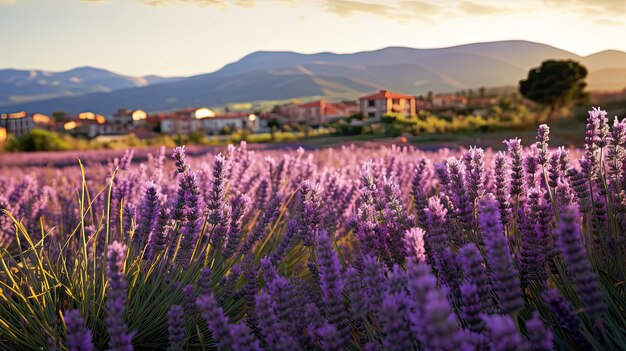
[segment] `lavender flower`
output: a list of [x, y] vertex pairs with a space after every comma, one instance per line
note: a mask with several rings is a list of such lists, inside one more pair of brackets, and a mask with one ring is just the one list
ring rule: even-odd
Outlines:
[[482, 308], [481, 295], [480, 297], [477, 285], [466, 283], [460, 286], [460, 291], [461, 305], [459, 314], [461, 318], [467, 326], [468, 329], [474, 332], [482, 332], [484, 328], [484, 323], [481, 318], [481, 314], [485, 313]]
[[225, 316], [221, 307], [219, 307], [212, 293], [211, 294], [198, 297], [196, 303], [201, 314], [207, 323], [210, 331], [212, 339], [216, 342], [221, 350], [230, 350], [233, 345], [233, 340], [230, 331], [230, 326], [228, 322], [228, 318]]
[[418, 161], [414, 171], [414, 173], [412, 181], [411, 194], [414, 200], [414, 206], [417, 212], [417, 217], [420, 224], [424, 225], [426, 220], [425, 214], [425, 210], [428, 204], [426, 195], [424, 190], [425, 182], [425, 170], [427, 163], [426, 159], [422, 159]]
[[319, 192], [320, 192], [319, 187], [307, 180], [304, 180], [300, 185], [296, 209], [299, 227], [299, 236], [304, 246], [313, 246], [316, 240], [314, 236], [318, 229], [320, 229], [321, 219], [320, 210], [321, 204]]
[[348, 267], [344, 275], [345, 285], [350, 297], [350, 314], [353, 319], [364, 318], [368, 311], [367, 299], [365, 295], [365, 291], [362, 278], [358, 271], [353, 267]]
[[388, 287], [386, 283], [383, 269], [374, 256], [368, 255], [363, 257], [362, 265], [363, 267], [363, 276], [368, 298], [369, 311], [378, 311], [383, 301], [385, 292]]
[[265, 209], [258, 219], [252, 232], [248, 237], [242, 246], [239, 252], [245, 253], [250, 251], [256, 243], [258, 241], [266, 234], [269, 226], [273, 222], [277, 219], [280, 213], [282, 198], [280, 194], [276, 194], [270, 201], [265, 208]]
[[416, 338], [411, 328], [411, 322], [407, 313], [410, 308], [410, 301], [406, 292], [402, 292], [392, 293], [388, 294], [383, 301], [381, 308], [378, 314], [378, 320], [380, 324], [380, 328], [383, 334], [383, 345], [391, 350], [413, 350], [413, 342]]
[[346, 337], [349, 328], [349, 324], [345, 307], [343, 303], [343, 298], [342, 294], [343, 288], [343, 283], [340, 272], [341, 266], [338, 259], [337, 253], [333, 250], [331, 241], [327, 234], [324, 230], [320, 230], [317, 234], [317, 243], [316, 247], [320, 279], [320, 287], [322, 291], [322, 299], [324, 303], [329, 320], [338, 331], [344, 345], [348, 341]]
[[412, 324], [412, 330], [418, 337], [422, 343], [423, 347], [428, 350], [459, 350], [462, 343], [460, 324], [449, 303], [445, 296], [445, 289], [442, 291], [436, 287], [436, 279], [430, 272], [430, 270], [425, 263], [410, 263], [407, 271], [408, 281], [408, 289], [414, 308], [409, 313]]
[[474, 204], [466, 190], [466, 186], [463, 180], [464, 169], [462, 164], [455, 158], [448, 158], [447, 165], [449, 170], [451, 183], [450, 186], [452, 193], [452, 198], [456, 211], [456, 215], [464, 229], [468, 231], [473, 229], [475, 224], [474, 217]]
[[541, 124], [538, 128], [536, 138], [536, 146], [539, 151], [538, 159], [538, 163], [544, 167], [545, 167], [548, 161], [548, 145], [550, 128], [545, 124]]
[[524, 340], [515, 326], [512, 317], [507, 315], [492, 315], [490, 316], [483, 316], [488, 333], [489, 350], [496, 351], [504, 350], [517, 351], [529, 351], [529, 344]]
[[407, 254], [406, 256], [408, 260], [412, 260], [418, 262], [425, 262], [426, 258], [425, 254], [424, 239], [425, 233], [423, 229], [419, 228], [410, 228], [406, 233], [403, 241], [406, 248]]
[[254, 335], [248, 326], [240, 323], [230, 326], [230, 337], [232, 341], [231, 347], [232, 351], [263, 351], [259, 344], [259, 341], [255, 339]]
[[517, 138], [513, 138], [503, 142], [508, 146], [508, 154], [511, 164], [510, 163], [511, 170], [510, 177], [511, 181], [510, 186], [510, 191], [511, 197], [518, 197], [522, 193], [523, 183], [522, 149], [521, 141]]
[[125, 321], [125, 313], [126, 287], [127, 285], [124, 273], [124, 267], [126, 246], [116, 241], [115, 241], [108, 246], [107, 265], [107, 276], [108, 280], [107, 295], [107, 304], [106, 302], [107, 312], [106, 323], [109, 336], [109, 348], [113, 351], [132, 351], [133, 347], [131, 341], [133, 336], [127, 332], [127, 327]]
[[181, 263], [184, 267], [188, 265], [193, 246], [198, 238], [198, 236], [200, 229], [200, 212], [199, 208], [200, 192], [194, 172], [188, 172], [182, 176], [181, 183], [186, 184], [185, 201], [186, 205], [185, 216], [186, 221], [181, 232], [182, 237], [177, 257], [177, 262]]
[[68, 346], [70, 351], [95, 351], [92, 340], [92, 332], [84, 326], [84, 321], [80, 312], [78, 309], [65, 311], [64, 316], [66, 328]]
[[552, 331], [546, 327], [540, 318], [539, 313], [535, 311], [532, 318], [526, 322], [526, 328], [529, 336], [530, 346], [530, 351], [550, 351], [554, 348], [552, 340]]
[[292, 246], [295, 238], [298, 233], [299, 226], [297, 220], [292, 220], [287, 223], [287, 225], [279, 244], [272, 252], [270, 257], [272, 264], [277, 265], [281, 261]]
[[495, 194], [499, 209], [502, 223], [506, 226], [510, 222], [511, 216], [511, 211], [509, 190], [508, 167], [506, 161], [505, 155], [502, 151], [495, 154], [494, 163], [494, 176]]
[[551, 288], [542, 294], [542, 297], [551, 313], [558, 324], [560, 326], [570, 335], [579, 341], [583, 340], [583, 336], [581, 335], [580, 328], [581, 323], [580, 320], [572, 308], [561, 295], [557, 289]]
[[174, 149], [172, 154], [172, 158], [174, 158], [176, 162], [176, 168], [178, 173], [180, 174], [184, 174], [190, 171], [190, 168], [186, 160], [185, 147], [186, 146], [179, 146]]
[[133, 238], [133, 241], [141, 246], [147, 241], [156, 225], [156, 221], [158, 217], [159, 205], [159, 200], [157, 188], [155, 182], [148, 182], [145, 187], [145, 194], [140, 209], [140, 224]]
[[581, 218], [576, 208], [572, 206], [569, 206], [564, 208], [560, 215], [557, 227], [555, 234], [558, 248], [561, 253], [566, 268], [570, 275], [574, 289], [582, 301], [588, 313], [594, 314], [603, 313], [608, 309], [600, 289], [597, 275], [592, 269], [586, 255], [586, 251], [581, 242], [579, 218]]
[[[582, 172], [579, 171], [574, 168], [570, 168], [567, 172], [570, 182], [571, 186], [574, 190], [576, 192], [579, 211], [582, 213], [586, 213], [591, 211], [592, 207], [591, 198], [588, 181], [585, 178]], [[588, 165], [589, 161], [583, 157], [579, 162], [583, 165]]]
[[506, 237], [505, 237], [498, 210], [497, 203], [492, 196], [484, 196], [479, 202], [479, 219], [480, 227], [485, 238], [485, 245], [493, 286], [498, 297], [500, 309], [503, 313], [511, 313], [523, 307], [524, 302], [521, 295], [519, 276], [517, 270], [513, 265], [513, 261]]
[[172, 305], [168, 312], [168, 331], [170, 347], [169, 348], [170, 351], [182, 351], [185, 341], [186, 336], [186, 332], [184, 316], [183, 308], [179, 305]]
[[256, 296], [256, 316], [261, 334], [265, 341], [272, 350], [283, 351], [300, 350], [301, 348], [293, 336], [286, 333], [283, 329], [274, 311], [270, 297], [267, 293], [262, 293]]
[[240, 244], [243, 233], [242, 229], [243, 219], [247, 212], [251, 200], [247, 195], [243, 194], [243, 195], [238, 196], [232, 201], [231, 208], [231, 216], [226, 247], [223, 254], [224, 258], [230, 258], [237, 250]]
[[468, 196], [473, 205], [477, 198], [483, 195], [484, 191], [484, 152], [481, 148], [471, 147], [463, 156], [463, 160], [465, 168], [465, 182]]
[[484, 263], [483, 257], [477, 246], [473, 243], [469, 243], [459, 249], [459, 260], [463, 270], [464, 276], [464, 281], [468, 284], [475, 285], [479, 295], [481, 303], [480, 309], [485, 313], [489, 314], [493, 312], [493, 302], [491, 298], [491, 285]]

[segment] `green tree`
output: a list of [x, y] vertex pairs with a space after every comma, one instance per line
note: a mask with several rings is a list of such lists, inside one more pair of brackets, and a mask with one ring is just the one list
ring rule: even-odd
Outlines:
[[526, 79], [519, 82], [519, 91], [523, 96], [548, 108], [548, 119], [550, 119], [556, 110], [565, 107], [586, 102], [589, 96], [585, 89], [587, 85], [585, 81], [587, 74], [587, 69], [578, 62], [571, 60], [548, 60], [543, 62], [540, 67], [531, 69]]
[[56, 133], [40, 129], [33, 129], [32, 131], [17, 138], [8, 140], [5, 149], [9, 151], [51, 151], [68, 150], [72, 147], [68, 142], [64, 140]]

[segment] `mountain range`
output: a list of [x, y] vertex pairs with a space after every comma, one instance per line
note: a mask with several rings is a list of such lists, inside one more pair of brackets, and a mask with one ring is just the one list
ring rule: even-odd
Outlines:
[[271, 100], [324, 98], [331, 99], [351, 99], [383, 88], [409, 94], [420, 95], [429, 92], [452, 92], [469, 88], [516, 86], [519, 80], [525, 78], [529, 69], [538, 66], [546, 59], [571, 59], [581, 62], [589, 71], [588, 81], [590, 90], [620, 90], [626, 87], [626, 52], [609, 50], [583, 56], [548, 45], [526, 41], [514, 40], [471, 44], [437, 49], [418, 49], [403, 47], [390, 47], [378, 50], [344, 54], [326, 52], [307, 54], [284, 51], [260, 51], [252, 53], [211, 73], [181, 78], [164, 78], [157, 76], [131, 77], [96, 68], [83, 67], [63, 72], [0, 70], [0, 110], [22, 110], [46, 113], [58, 110], [74, 113], [88, 110], [108, 115], [120, 107], [139, 108], [149, 111], [163, 111], [192, 106], [219, 106], [229, 103]]

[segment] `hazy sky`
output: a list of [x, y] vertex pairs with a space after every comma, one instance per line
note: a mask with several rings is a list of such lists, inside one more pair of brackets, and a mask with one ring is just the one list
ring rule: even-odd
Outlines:
[[485, 0], [452, 1], [418, 0], [161, 0], [0, 0], [0, 68], [37, 68], [51, 70], [62, 70], [85, 65], [100, 67], [124, 74], [188, 75], [213, 71], [256, 50], [287, 50], [308, 53], [327, 51], [342, 53], [376, 49], [388, 46], [405, 46], [421, 48], [443, 47], [474, 42], [513, 39], [523, 39], [545, 43], [584, 55], [607, 49], [626, 50], [626, 0], [539, 0], [535, 1]]

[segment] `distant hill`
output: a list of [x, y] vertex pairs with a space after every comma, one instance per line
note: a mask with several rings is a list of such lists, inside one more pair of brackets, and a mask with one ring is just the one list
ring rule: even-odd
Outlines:
[[105, 93], [121, 89], [139, 87], [171, 81], [173, 79], [156, 76], [134, 77], [118, 74], [102, 69], [91, 67], [79, 67], [68, 71], [56, 72], [37, 70], [22, 70], [8, 69], [0, 70], [0, 107], [5, 106], [63, 97], [68, 97], [93, 93]]
[[299, 98], [315, 98], [342, 99], [351, 98], [383, 88], [416, 95], [432, 92], [451, 92], [469, 88], [515, 86], [525, 77], [529, 69], [538, 66], [546, 59], [575, 59], [590, 69], [589, 81], [591, 89], [612, 90], [626, 87], [626, 53], [613, 50], [605, 51], [584, 57], [548, 45], [524, 41], [499, 41], [433, 49], [417, 49], [402, 47], [392, 47], [349, 54], [323, 53], [309, 54], [261, 51], [250, 54], [235, 62], [226, 65], [215, 72], [172, 81], [154, 81], [144, 76], [143, 81], [117, 75], [120, 86], [114, 89], [110, 83], [99, 90], [78, 96], [58, 96], [45, 100], [10, 104], [11, 109], [48, 113], [60, 109], [73, 113], [89, 110], [108, 115], [120, 107], [141, 108], [150, 111], [168, 110], [191, 106], [214, 106], [228, 103]]

